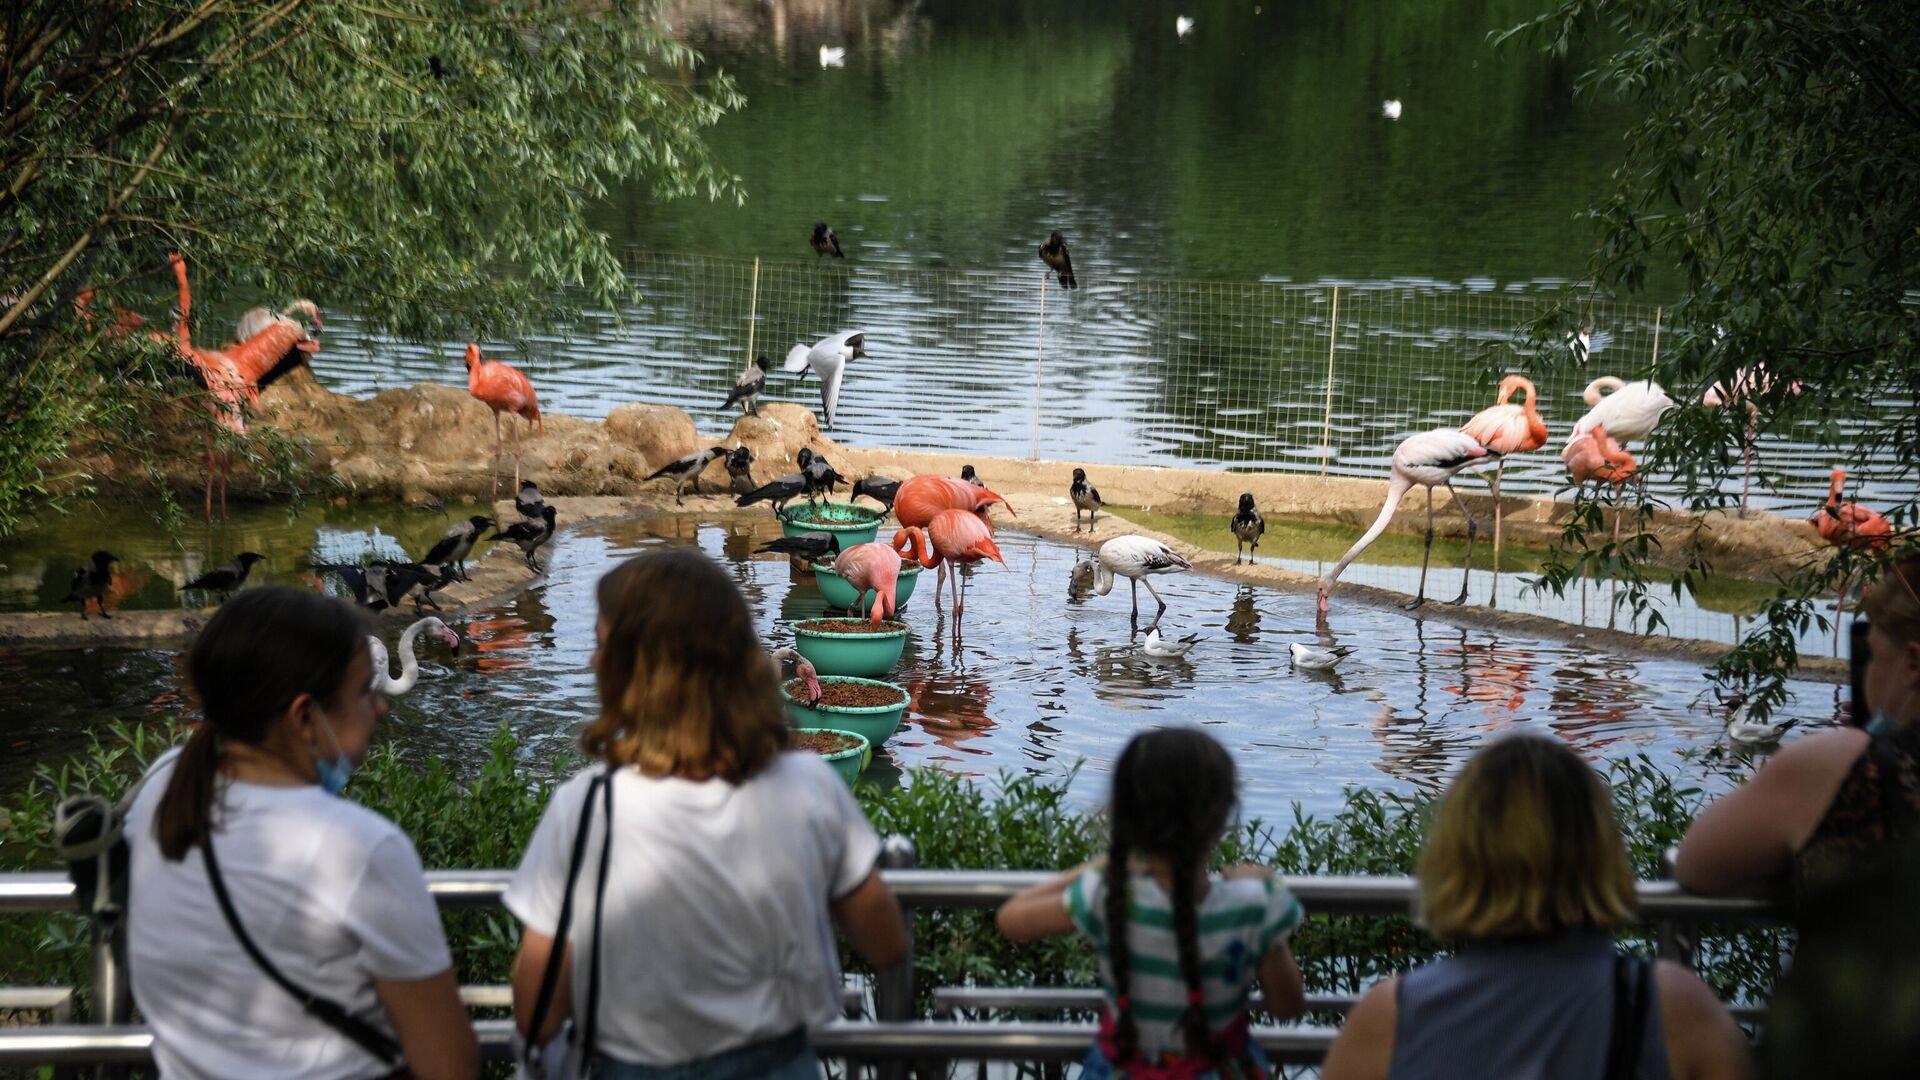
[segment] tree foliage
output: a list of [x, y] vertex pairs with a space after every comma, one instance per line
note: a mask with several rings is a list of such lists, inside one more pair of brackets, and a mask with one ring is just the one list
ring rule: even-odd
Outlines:
[[[1598, 285], [1631, 291], [1643, 285], [1649, 265], [1662, 259], [1684, 271], [1686, 294], [1667, 314], [1666, 334], [1652, 372], [1614, 372], [1629, 378], [1651, 376], [1682, 403], [1655, 436], [1641, 471], [1681, 479], [1692, 510], [1725, 509], [1737, 503], [1748, 410], [1739, 402], [1720, 411], [1694, 407], [1710, 386], [1734, 387], [1743, 371], [1766, 375], [1744, 381], [1757, 430], [1809, 432], [1833, 462], [1895, 497], [1876, 505], [1896, 526], [1895, 548], [1911, 541], [1916, 520], [1916, 445], [1920, 443], [1920, 299], [1914, 265], [1920, 250], [1920, 64], [1920, 9], [1910, 4], [1807, 0], [1755, 5], [1731, 0], [1570, 0], [1501, 36], [1533, 41], [1561, 59], [1596, 56], [1577, 84], [1588, 93], [1635, 101], [1646, 111], [1628, 133], [1611, 195], [1589, 213], [1601, 236], [1592, 271]], [[1781, 573], [1782, 589], [1758, 628], [1723, 660], [1717, 679], [1764, 709], [1781, 701], [1799, 630], [1828, 622], [1823, 606], [1843, 579], [1871, 571], [1881, 552], [1850, 551]], [[1623, 604], [1644, 596], [1647, 580], [1637, 569], [1651, 553], [1647, 529], [1633, 528], [1617, 543], [1597, 541], [1601, 514], [1584, 501], [1543, 582], [1558, 589], [1596, 566], [1633, 579]], [[1577, 307], [1568, 307], [1537, 327], [1537, 339], [1558, 341], [1580, 321]], [[1682, 588], [1708, 569], [1697, 556], [1675, 587]]]
[[[167, 356], [131, 337], [98, 338], [74, 319], [74, 298], [82, 289], [168, 324], [149, 300], [172, 295], [166, 253], [184, 252], [199, 290], [279, 306], [301, 296], [366, 318], [370, 329], [423, 339], [472, 338], [516, 332], [564, 318], [563, 303], [611, 306], [627, 284], [606, 236], [590, 229], [586, 212], [616, 185], [639, 182], [658, 194], [739, 197], [736, 180], [709, 157], [700, 133], [740, 100], [726, 76], [699, 74], [697, 55], [666, 37], [653, 4], [612, 0], [14, 0], [0, 25], [0, 404], [29, 422], [0, 456], [0, 532], [49, 479], [36, 471], [125, 396], [124, 382], [157, 386]], [[204, 346], [231, 340], [230, 328], [206, 324], [194, 336]]]

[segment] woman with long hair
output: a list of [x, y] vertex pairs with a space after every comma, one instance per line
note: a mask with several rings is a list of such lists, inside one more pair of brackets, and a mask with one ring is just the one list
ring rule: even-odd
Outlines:
[[[556, 789], [504, 897], [524, 929], [512, 976], [516, 1017], [522, 1035], [542, 1045], [557, 1036], [568, 1017], [596, 1077], [617, 1080], [661, 1075], [813, 1077], [820, 1071], [806, 1032], [839, 1013], [842, 986], [835, 926], [876, 969], [904, 957], [908, 937], [900, 909], [878, 874], [879, 840], [843, 782], [816, 754], [787, 750], [788, 728], [776, 683], [745, 600], [726, 572], [697, 549], [677, 548], [636, 556], [599, 582], [594, 666], [602, 709], [581, 738], [593, 766]], [[556, 978], [542, 990], [557, 948]]]
[[1563, 742], [1524, 733], [1495, 740], [1475, 754], [1441, 799], [1418, 862], [1419, 918], [1435, 936], [1457, 942], [1455, 955], [1374, 984], [1352, 1010], [1323, 1065], [1323, 1080], [1507, 1077], [1735, 1079], [1748, 1074], [1745, 1040], [1722, 1004], [1690, 970], [1668, 962], [1649, 963], [1617, 952], [1612, 933], [1632, 920], [1637, 906], [1635, 881], [1604, 781]]
[[1268, 1074], [1266, 1059], [1249, 1037], [1248, 997], [1256, 979], [1264, 990], [1267, 1011], [1280, 1019], [1297, 1014], [1303, 1005], [1301, 978], [1286, 941], [1303, 916], [1299, 903], [1268, 867], [1241, 864], [1214, 875], [1208, 872], [1237, 804], [1234, 762], [1223, 747], [1197, 728], [1175, 727], [1136, 734], [1113, 767], [1109, 853], [1006, 901], [996, 916], [1001, 933], [1018, 941], [1079, 932], [1098, 950], [1105, 1000], [1099, 1039], [1089, 1053], [1082, 1075], [1092, 1080], [1110, 1076], [1250, 1077]]
[[442, 925], [411, 841], [389, 820], [338, 795], [354, 767], [364, 762], [384, 701], [374, 689], [365, 618], [342, 602], [286, 587], [248, 590], [222, 606], [195, 640], [187, 659], [189, 685], [205, 717], [184, 745], [158, 758], [129, 809], [129, 962], [133, 996], [155, 1034], [154, 1054], [163, 1076], [312, 1078], [471, 1077], [477, 1072], [477, 1044], [458, 987]]

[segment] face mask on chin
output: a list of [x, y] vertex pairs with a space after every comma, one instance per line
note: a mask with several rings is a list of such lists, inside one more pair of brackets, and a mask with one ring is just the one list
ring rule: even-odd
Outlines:
[[322, 714], [321, 725], [326, 731], [329, 739], [334, 745], [334, 756], [330, 759], [322, 757], [316, 748], [314, 754], [314, 765], [317, 783], [329, 795], [339, 795], [347, 785], [355, 766], [340, 745], [329, 721]]
[[1898, 732], [1901, 726], [1895, 717], [1904, 714], [1908, 703], [1912, 695], [1912, 688], [1901, 696], [1899, 708], [1893, 712], [1879, 708], [1875, 708], [1871, 719], [1865, 729], [1870, 735], [1892, 735]]

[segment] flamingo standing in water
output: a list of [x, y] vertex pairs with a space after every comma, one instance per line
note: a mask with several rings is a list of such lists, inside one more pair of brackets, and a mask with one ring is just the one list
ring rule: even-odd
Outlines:
[[[1762, 362], [1750, 368], [1739, 368], [1728, 382], [1716, 381], [1703, 392], [1700, 399], [1702, 405], [1713, 409], [1740, 404], [1747, 410], [1747, 423], [1743, 440], [1743, 482], [1740, 506], [1743, 513], [1747, 509], [1755, 454], [1759, 408], [1754, 399], [1770, 396], [1776, 384], [1774, 377], [1767, 372]], [[1796, 397], [1804, 391], [1804, 384], [1796, 380], [1783, 387], [1784, 397]]]
[[[1516, 374], [1506, 376], [1499, 385], [1497, 403], [1477, 413], [1460, 430], [1479, 441], [1492, 454], [1501, 455], [1491, 487], [1495, 512], [1494, 555], [1494, 582], [1488, 606], [1497, 606], [1498, 561], [1501, 543], [1502, 510], [1500, 492], [1506, 455], [1537, 450], [1547, 443], [1548, 431], [1536, 408], [1536, 388], [1529, 378]], [[1513, 405], [1507, 400], [1516, 392], [1524, 392], [1523, 405]]]
[[908, 526], [897, 531], [892, 539], [895, 550], [905, 552], [911, 547], [911, 556], [925, 568], [937, 568], [936, 599], [939, 595], [940, 576], [944, 576], [946, 562], [955, 563], [955, 598], [953, 603], [954, 635], [958, 639], [964, 607], [965, 579], [958, 574], [958, 564], [973, 563], [990, 558], [1006, 566], [1005, 561], [993, 539], [990, 524], [971, 511], [950, 508], [938, 512], [926, 527]]
[[[466, 347], [466, 365], [469, 377], [469, 394], [492, 409], [495, 422], [496, 437], [490, 499], [497, 496], [498, 467], [501, 456], [500, 418], [503, 412], [526, 419], [530, 428], [537, 422], [544, 429], [535, 391], [529, 379], [517, 369], [503, 362], [482, 359], [479, 345], [469, 342]], [[514, 482], [517, 488], [520, 483], [521, 452], [519, 426], [514, 424]]]
[[1192, 570], [1191, 562], [1164, 543], [1140, 535], [1126, 535], [1110, 539], [1101, 545], [1095, 558], [1077, 563], [1072, 573], [1075, 588], [1091, 586], [1101, 595], [1108, 595], [1116, 576], [1129, 578], [1132, 587], [1133, 615], [1136, 619], [1138, 612], [1137, 594], [1139, 585], [1144, 581], [1158, 605], [1154, 623], [1156, 627], [1167, 606], [1147, 578], [1153, 575], [1175, 574]]
[[[1816, 511], [1810, 518], [1822, 539], [1832, 546], [1858, 551], [1884, 550], [1889, 544], [1892, 530], [1889, 521], [1878, 512], [1851, 501], [1841, 502], [1846, 476], [1844, 468], [1832, 469], [1829, 496], [1822, 508]], [[1835, 629], [1835, 648], [1837, 652], [1846, 597], [1854, 579], [1850, 572], [1841, 584], [1836, 600]]]
[[902, 546], [901, 536], [897, 532], [894, 547], [876, 541], [853, 546], [840, 553], [832, 564], [836, 573], [856, 590], [855, 607], [848, 610], [850, 615], [855, 613], [859, 601], [870, 588], [876, 595], [868, 615], [874, 626], [897, 611], [896, 591], [899, 574], [903, 563], [898, 547]]
[[[950, 508], [974, 513], [987, 527], [988, 535], [992, 535], [992, 524], [986, 509], [995, 502], [1006, 506], [1010, 514], [1014, 512], [1009, 502], [989, 489], [952, 477], [925, 474], [912, 477], [898, 485], [893, 498], [893, 508], [896, 518], [903, 527], [928, 528], [937, 515]], [[939, 604], [941, 581], [937, 576], [935, 602]]]
[[1446, 487], [1468, 523], [1468, 548], [1461, 592], [1451, 603], [1464, 602], [1477, 523], [1450, 482], [1457, 473], [1488, 458], [1490, 451], [1471, 435], [1457, 429], [1439, 428], [1411, 436], [1399, 444], [1392, 457], [1391, 476], [1387, 497], [1375, 522], [1319, 581], [1316, 602], [1319, 613], [1328, 612], [1329, 593], [1346, 567], [1384, 532], [1403, 497], [1415, 484], [1427, 488], [1427, 522], [1422, 566], [1416, 597], [1402, 606], [1410, 610], [1421, 606], [1433, 535], [1433, 496], [1435, 487]]

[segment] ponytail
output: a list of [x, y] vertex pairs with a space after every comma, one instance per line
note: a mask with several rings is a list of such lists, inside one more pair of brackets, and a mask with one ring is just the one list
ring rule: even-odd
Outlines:
[[1130, 948], [1128, 930], [1129, 896], [1129, 838], [1122, 822], [1116, 817], [1112, 824], [1105, 887], [1105, 920], [1107, 928], [1106, 952], [1113, 979], [1116, 1002], [1113, 1062], [1119, 1067], [1131, 1061], [1138, 1053], [1138, 1031], [1130, 1005]]
[[155, 815], [155, 834], [164, 857], [176, 862], [204, 843], [212, 831], [222, 744], [230, 741], [256, 746], [266, 739], [294, 701], [304, 694], [330, 707], [338, 702], [349, 667], [367, 649], [368, 621], [356, 608], [322, 595], [284, 587], [266, 587], [244, 591], [220, 607], [196, 639], [187, 656], [188, 682], [205, 718], [181, 750]]
[[1188, 993], [1188, 1004], [1179, 1021], [1188, 1054], [1212, 1058], [1216, 1056], [1217, 1045], [1206, 1016], [1203, 992], [1202, 969], [1198, 946], [1197, 906], [1194, 894], [1195, 878], [1202, 867], [1190, 864], [1173, 868], [1171, 898], [1173, 927], [1176, 939], [1180, 971]]

